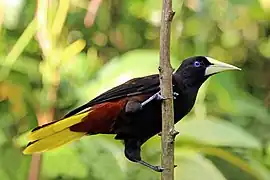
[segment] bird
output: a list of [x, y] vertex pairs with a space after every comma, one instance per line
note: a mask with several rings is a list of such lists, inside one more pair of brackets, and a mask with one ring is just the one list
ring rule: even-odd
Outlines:
[[[59, 120], [38, 126], [30, 131], [28, 136], [29, 142], [23, 151], [24, 154], [42, 153], [79, 139], [86, 135], [107, 134], [114, 134], [114, 140], [121, 140], [124, 144], [124, 154], [127, 159], [133, 162], [138, 163], [155, 171], [160, 172], [164, 170], [161, 166], [151, 164], [145, 161], [141, 157], [141, 146], [148, 140], [162, 131], [162, 100], [164, 99], [161, 94], [160, 86], [159, 73], [146, 76], [133, 78], [99, 95], [93, 99], [69, 112]], [[174, 124], [178, 122], [191, 111], [195, 103], [198, 92], [202, 84], [211, 76], [229, 70], [242, 70], [235, 66], [219, 61], [207, 56], [193, 56], [184, 59], [176, 71], [172, 73], [173, 102], [174, 114]]]

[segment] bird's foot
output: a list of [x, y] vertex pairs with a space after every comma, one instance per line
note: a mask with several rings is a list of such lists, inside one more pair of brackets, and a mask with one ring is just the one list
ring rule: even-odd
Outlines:
[[138, 162], [138, 163], [151, 169], [157, 172], [161, 172], [165, 169], [160, 166], [158, 166], [152, 165], [142, 160], [136, 162]]
[[[164, 168], [160, 166], [152, 166], [155, 168], [152, 170], [159, 172], [163, 172], [164, 170]], [[178, 165], [174, 165], [174, 168], [178, 167], [176, 166]]]
[[160, 91], [154, 95], [156, 100], [165, 100], [166, 98], [161, 95], [161, 91]]
[[[158, 92], [152, 96], [148, 99], [150, 99], [152, 97], [152, 98], [149, 102], [152, 100], [156, 99], [157, 100], [165, 100], [166, 98], [161, 95], [161, 91]], [[180, 93], [174, 92], [173, 93], [173, 99], [176, 99], [179, 94]]]
[[[161, 172], [165, 169], [163, 167], [159, 166], [152, 165], [142, 160], [138, 161], [136, 161], [142, 165], [147, 167], [157, 172]], [[176, 165], [174, 165], [174, 168], [178, 166]]]
[[[160, 91], [153, 96], [156, 96], [155, 98], [157, 99], [155, 100], [165, 100], [166, 98], [161, 95], [161, 91]], [[173, 93], [173, 99], [176, 99], [179, 94], [180, 93], [174, 92]]]
[[163, 167], [159, 166], [154, 166], [154, 169], [152, 170], [159, 172], [161, 172], [165, 169]]
[[[128, 114], [130, 112], [132, 113], [136, 112], [142, 109], [145, 105], [154, 100], [165, 100], [165, 98], [161, 95], [161, 91], [160, 91], [156, 93], [141, 103], [136, 101], [129, 101], [126, 105], [125, 110]], [[173, 92], [173, 98], [176, 99], [176, 98], [179, 94], [175, 92]]]

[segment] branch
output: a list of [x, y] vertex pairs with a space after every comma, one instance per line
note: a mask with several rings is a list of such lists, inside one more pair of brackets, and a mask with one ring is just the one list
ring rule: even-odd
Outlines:
[[[36, 16], [37, 18], [39, 30], [37, 33], [37, 40], [42, 51], [44, 56], [46, 57], [50, 53], [51, 49], [52, 48], [51, 41], [48, 35], [47, 22], [47, 14], [48, 8], [51, 2], [49, 1], [45, 1], [37, 0]], [[41, 154], [33, 154], [32, 157], [29, 173], [28, 180], [38, 180], [40, 175], [42, 158]], [[59, 84], [59, 79], [60, 77], [57, 71], [55, 69], [53, 80], [53, 85], [50, 86], [47, 93], [48, 99], [51, 103], [52, 104], [54, 104], [56, 100], [57, 89]], [[53, 121], [54, 113], [54, 109], [55, 108], [51, 107], [44, 112], [43, 113], [40, 109], [37, 113], [38, 125], [42, 125], [50, 122]]]
[[[41, 154], [34, 154], [32, 155], [32, 159], [31, 161], [29, 173], [28, 180], [36, 180], [40, 179], [41, 165], [42, 158]], [[37, 112], [38, 124], [41, 125], [42, 125], [52, 121], [53, 119], [53, 112], [50, 113], [50, 112], [43, 113], [39, 112], [38, 114]]]
[[171, 22], [175, 13], [172, 10], [172, 0], [163, 0], [162, 15], [161, 21], [160, 38], [160, 65], [159, 69], [160, 73], [160, 82], [161, 94], [165, 99], [162, 104], [162, 167], [165, 169], [162, 173], [162, 180], [174, 180], [174, 139], [178, 132], [174, 130], [174, 123], [173, 100], [172, 77], [173, 70], [170, 63], [170, 36]]
[[84, 21], [85, 27], [90, 28], [93, 24], [95, 20], [97, 13], [98, 10], [102, 2], [102, 0], [91, 0], [88, 6], [87, 14], [86, 15], [84, 19]]

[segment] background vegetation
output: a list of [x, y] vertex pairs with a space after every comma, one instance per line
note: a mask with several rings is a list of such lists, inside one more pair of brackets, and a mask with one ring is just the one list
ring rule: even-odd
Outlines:
[[[37, 125], [57, 119], [73, 108], [89, 100], [104, 91], [133, 77], [156, 73], [159, 60], [159, 34], [161, 1], [153, 0], [90, 0], [50, 0], [46, 1], [18, 0], [0, 0], [0, 180], [11, 180], [37, 179], [46, 180], [63, 179], [90, 180], [133, 180], [137, 179], [152, 180], [158, 179], [160, 174], [128, 161], [124, 157], [122, 143], [114, 141], [112, 136], [101, 135], [86, 137], [81, 140], [53, 151], [44, 153], [40, 161], [38, 156], [31, 157], [21, 154], [26, 142], [25, 136], [29, 130]], [[242, 72], [231, 72], [220, 74], [210, 79], [201, 90], [195, 107], [189, 115], [175, 126], [180, 133], [176, 140], [176, 180], [256, 180], [270, 180], [270, 116], [269, 112], [270, 96], [270, 0], [187, 0], [183, 3], [179, 0], [173, 0], [176, 13], [172, 26], [172, 64], [176, 68], [185, 57], [196, 55], [207, 55], [242, 68]], [[160, 164], [160, 137], [156, 136], [143, 146], [143, 157], [154, 164]]]

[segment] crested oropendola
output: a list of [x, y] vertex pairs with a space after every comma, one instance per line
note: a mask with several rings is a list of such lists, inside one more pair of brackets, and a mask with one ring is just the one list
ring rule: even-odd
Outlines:
[[[150, 138], [160, 132], [162, 127], [161, 108], [160, 82], [158, 74], [135, 78], [130, 80], [101, 94], [87, 103], [77, 108], [70, 112], [61, 119], [35, 128], [31, 132], [29, 136], [30, 143], [27, 146], [24, 151], [25, 154], [48, 151], [72, 141], [80, 138], [85, 135], [104, 134], [116, 134], [115, 139], [123, 140], [125, 145], [125, 156], [131, 161], [139, 163], [156, 171], [162, 171], [161, 166], [154, 166], [146, 162], [141, 159], [141, 146]], [[184, 60], [179, 68], [173, 73], [172, 78], [174, 102], [174, 121], [176, 123], [189, 113], [195, 102], [198, 91], [201, 85], [211, 76], [220, 72], [231, 70], [240, 70], [239, 68], [213, 59], [209, 57], [201, 56], [194, 56]]]

